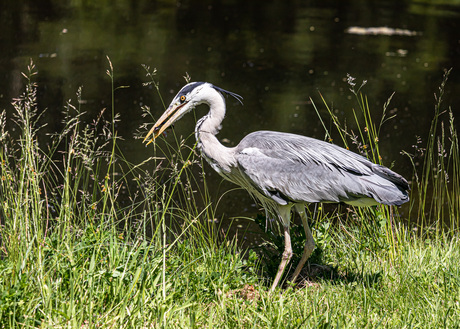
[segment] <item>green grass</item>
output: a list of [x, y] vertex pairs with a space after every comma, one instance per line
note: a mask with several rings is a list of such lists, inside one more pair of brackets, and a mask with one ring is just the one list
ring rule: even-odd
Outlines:
[[[173, 142], [155, 144], [150, 158], [139, 164], [130, 163], [122, 154], [115, 125], [117, 118], [114, 106], [109, 113], [101, 113], [89, 125], [81, 119], [84, 110], [77, 105], [84, 90], [79, 89], [74, 101], [68, 103], [62, 115], [65, 126], [62, 131], [44, 140], [39, 127], [41, 109], [36, 104], [35, 66], [31, 62], [25, 75], [25, 90], [0, 117], [0, 159], [1, 163], [0, 208], [1, 257], [0, 262], [0, 327], [9, 328], [386, 328], [454, 328], [460, 326], [460, 240], [458, 236], [458, 157], [458, 144], [452, 116], [444, 129], [441, 102], [445, 81], [439, 90], [433, 127], [434, 137], [426, 141], [425, 163], [422, 169], [414, 167], [411, 215], [404, 223], [391, 217], [389, 208], [325, 210], [321, 205], [311, 215], [317, 247], [303, 276], [307, 279], [294, 288], [287, 283], [270, 296], [268, 290], [280, 258], [283, 242], [273, 230], [267, 228], [264, 245], [244, 252], [236, 238], [229, 237], [215, 221], [217, 210], [206, 189], [206, 181], [200, 182], [192, 170], [200, 166], [202, 161], [189, 143], [175, 136], [166, 139]], [[385, 121], [386, 103], [380, 124], [373, 124], [366, 98], [353, 88], [359, 106], [355, 116], [358, 124], [364, 118], [358, 133], [348, 132], [331, 111], [328, 116], [347, 147], [353, 147], [377, 162], [381, 161], [378, 146], [378, 131]], [[293, 225], [293, 248], [298, 258], [303, 247], [303, 229]], [[108, 75], [112, 85], [112, 104], [116, 96], [115, 73], [109, 59]], [[159, 91], [154, 72], [146, 67], [150, 81]], [[434, 144], [445, 150], [446, 156], [437, 157]], [[263, 227], [265, 218], [259, 217], [254, 220]], [[439, 173], [434, 178], [433, 167]], [[444, 198], [441, 204], [435, 198]]]

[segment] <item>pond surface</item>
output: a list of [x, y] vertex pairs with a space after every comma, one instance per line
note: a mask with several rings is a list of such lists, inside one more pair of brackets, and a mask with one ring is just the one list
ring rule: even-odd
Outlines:
[[[354, 128], [352, 110], [358, 106], [346, 80], [348, 74], [356, 78], [356, 84], [367, 81], [362, 90], [368, 97], [370, 106], [378, 123], [385, 102], [395, 92], [388, 111], [397, 116], [383, 126], [380, 135], [380, 146], [384, 163], [410, 179], [412, 169], [409, 160], [399, 153], [403, 150], [410, 151], [418, 136], [426, 139], [435, 104], [433, 94], [438, 91], [444, 69], [453, 68], [446, 90], [445, 103], [460, 118], [460, 0], [416, 1], [206, 1], [67, 1], [39, 0], [35, 1], [1, 1], [0, 6], [0, 50], [0, 109], [10, 109], [11, 98], [18, 96], [24, 86], [20, 72], [25, 70], [31, 57], [38, 68], [39, 105], [47, 110], [44, 120], [49, 124], [44, 131], [60, 131], [62, 117], [61, 112], [68, 99], [74, 99], [78, 86], [83, 86], [84, 109], [92, 117], [110, 105], [111, 84], [106, 72], [108, 65], [106, 56], [110, 56], [115, 72], [115, 86], [130, 86], [116, 91], [116, 110], [122, 117], [117, 127], [119, 134], [125, 138], [123, 145], [125, 154], [134, 164], [143, 161], [148, 155], [142, 143], [132, 136], [144, 120], [140, 106], [148, 105], [157, 119], [164, 109], [154, 88], [141, 85], [147, 80], [142, 64], [155, 68], [163, 97], [167, 104], [185, 83], [183, 76], [189, 74], [194, 81], [206, 81], [244, 96], [244, 108], [233, 101], [228, 101], [228, 113], [219, 137], [234, 146], [249, 132], [265, 129], [291, 132], [324, 139], [325, 134], [309, 98], [317, 104], [326, 123], [330, 125], [319, 91], [341, 121], [347, 120], [349, 128]], [[219, 210], [229, 216], [239, 216], [254, 212], [256, 208], [245, 192], [233, 192], [225, 195]], [[176, 133], [187, 136], [194, 130], [194, 115], [190, 115], [175, 126]], [[232, 185], [220, 184], [220, 178], [207, 166], [212, 193], [220, 194]], [[206, 112], [197, 109], [198, 117]]]

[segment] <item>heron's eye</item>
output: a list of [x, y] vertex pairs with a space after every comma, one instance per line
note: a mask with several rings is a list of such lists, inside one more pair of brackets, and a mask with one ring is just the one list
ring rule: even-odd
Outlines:
[[186, 98], [183, 94], [180, 98], [180, 102], [183, 103], [185, 102]]

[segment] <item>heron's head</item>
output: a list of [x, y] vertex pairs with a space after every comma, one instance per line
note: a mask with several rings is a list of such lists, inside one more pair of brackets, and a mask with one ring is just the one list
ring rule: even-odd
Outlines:
[[147, 143], [150, 143], [160, 135], [170, 126], [181, 118], [185, 114], [189, 112], [200, 104], [208, 102], [216, 93], [225, 94], [233, 96], [241, 103], [242, 97], [238, 95], [215, 86], [210, 83], [204, 82], [193, 82], [184, 86], [176, 95], [169, 106], [160, 118], [154, 125], [145, 137], [144, 142], [153, 134], [152, 139]]

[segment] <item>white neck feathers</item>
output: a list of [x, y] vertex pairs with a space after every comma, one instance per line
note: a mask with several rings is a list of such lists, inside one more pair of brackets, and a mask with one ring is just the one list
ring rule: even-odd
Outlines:
[[198, 104], [207, 104], [210, 108], [209, 113], [198, 121], [195, 130], [196, 139], [198, 143], [198, 147], [206, 159], [216, 171], [229, 171], [234, 161], [231, 148], [228, 148], [222, 145], [215, 136], [219, 131], [226, 112], [225, 99], [221, 94], [213, 88], [208, 88], [203, 94]]

